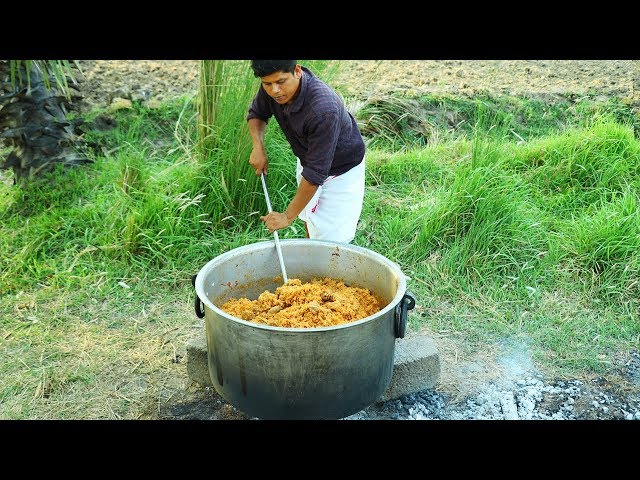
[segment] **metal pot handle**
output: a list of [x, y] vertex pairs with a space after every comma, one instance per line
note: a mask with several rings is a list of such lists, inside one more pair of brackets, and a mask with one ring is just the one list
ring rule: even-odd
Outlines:
[[404, 338], [406, 330], [407, 320], [408, 311], [414, 308], [415, 304], [415, 298], [412, 293], [407, 291], [400, 302], [396, 307], [395, 314], [395, 321], [394, 326], [395, 334], [396, 338]]
[[[205, 315], [204, 310], [204, 306], [203, 302], [199, 299], [197, 292], [195, 292], [195, 304], [194, 302], [195, 313], [198, 318], [204, 318]], [[192, 284], [195, 289], [195, 283], [197, 275], [197, 274], [192, 276]]]

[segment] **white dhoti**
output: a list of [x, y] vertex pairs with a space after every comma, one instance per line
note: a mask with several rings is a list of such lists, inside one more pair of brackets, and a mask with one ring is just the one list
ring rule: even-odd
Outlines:
[[[307, 225], [310, 239], [326, 240], [349, 243], [354, 239], [357, 225], [362, 210], [365, 186], [365, 158], [362, 162], [348, 171], [338, 176], [329, 176], [318, 189], [315, 194], [298, 216]], [[299, 186], [302, 178], [302, 167], [298, 158], [297, 160], [296, 178]]]

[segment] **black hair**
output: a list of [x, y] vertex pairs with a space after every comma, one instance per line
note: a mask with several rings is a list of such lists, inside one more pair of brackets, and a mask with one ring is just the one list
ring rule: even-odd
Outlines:
[[251, 67], [253, 70], [255, 77], [263, 77], [279, 71], [290, 73], [294, 73], [295, 67], [297, 64], [297, 60], [251, 60]]

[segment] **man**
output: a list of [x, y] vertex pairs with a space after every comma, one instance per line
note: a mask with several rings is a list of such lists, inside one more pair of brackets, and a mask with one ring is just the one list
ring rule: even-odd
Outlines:
[[268, 173], [268, 161], [264, 144], [265, 126], [272, 115], [276, 119], [297, 158], [297, 192], [284, 212], [273, 212], [260, 217], [270, 232], [287, 227], [298, 217], [304, 222], [307, 238], [350, 243], [354, 238], [364, 199], [365, 169], [365, 144], [353, 116], [347, 111], [341, 98], [307, 68], [298, 64], [296, 60], [252, 60], [251, 65], [255, 76], [261, 78], [261, 85], [248, 110], [247, 121], [253, 144], [249, 162], [257, 174]]

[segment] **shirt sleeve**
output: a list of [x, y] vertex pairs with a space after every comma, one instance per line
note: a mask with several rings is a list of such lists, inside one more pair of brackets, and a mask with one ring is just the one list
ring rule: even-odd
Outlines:
[[322, 185], [328, 176], [333, 160], [340, 131], [340, 124], [337, 112], [327, 112], [317, 117], [310, 122], [308, 129], [308, 153], [305, 159], [302, 172], [302, 176], [311, 183], [315, 185]]
[[248, 113], [246, 119], [247, 121], [253, 118], [257, 118], [267, 123], [272, 114], [268, 96], [262, 87], [260, 87], [253, 100], [249, 108]]

